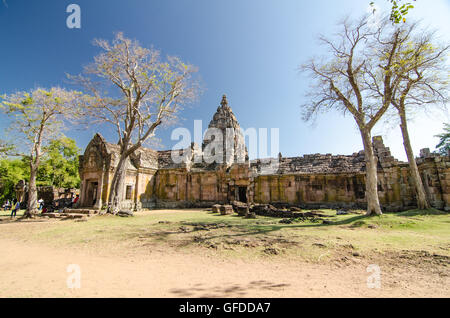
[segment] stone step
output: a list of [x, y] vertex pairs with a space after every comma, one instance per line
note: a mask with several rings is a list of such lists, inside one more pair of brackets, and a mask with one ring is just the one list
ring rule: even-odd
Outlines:
[[67, 219], [79, 219], [89, 216], [85, 214], [75, 213], [60, 213], [61, 217], [63, 217]]
[[63, 213], [76, 214], [83, 214], [88, 215], [97, 214], [98, 212], [97, 210], [87, 209], [73, 209], [65, 208], [63, 212]]
[[42, 216], [46, 216], [50, 218], [59, 218], [61, 217], [61, 213], [57, 213], [49, 212], [47, 213], [43, 213]]

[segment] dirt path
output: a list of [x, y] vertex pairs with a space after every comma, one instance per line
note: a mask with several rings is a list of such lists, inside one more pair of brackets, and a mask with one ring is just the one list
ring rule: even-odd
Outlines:
[[[362, 263], [339, 268], [331, 265], [318, 265], [305, 263], [266, 261], [250, 262], [222, 260], [207, 256], [195, 255], [189, 256], [176, 254], [155, 252], [146, 256], [138, 255], [134, 257], [98, 256], [83, 252], [64, 249], [54, 249], [34, 243], [22, 242], [0, 239], [0, 297], [385, 297], [410, 296], [423, 297], [432, 296], [449, 297], [449, 277], [437, 275], [411, 272], [411, 270], [389, 269], [382, 273], [382, 289], [368, 289], [366, 281], [370, 274], [365, 271], [368, 264]], [[66, 271], [69, 264], [79, 264], [81, 271], [81, 289], [71, 289], [67, 288], [67, 280], [70, 274]]]

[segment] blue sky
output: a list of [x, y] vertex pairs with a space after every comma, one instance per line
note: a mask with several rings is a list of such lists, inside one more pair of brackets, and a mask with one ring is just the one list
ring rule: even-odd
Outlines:
[[[127, 37], [136, 38], [144, 46], [153, 46], [165, 54], [180, 56], [184, 60], [198, 66], [205, 88], [198, 102], [180, 113], [183, 119], [180, 125], [193, 130], [193, 119], [202, 119], [205, 129], [220, 102], [222, 94], [227, 94], [229, 103], [243, 128], [280, 128], [280, 150], [284, 156], [294, 156], [311, 153], [351, 154], [362, 149], [360, 136], [351, 118], [334, 113], [321, 116], [314, 125], [301, 121], [300, 105], [305, 101], [304, 93], [309, 80], [298, 73], [297, 68], [310, 57], [322, 53], [317, 41], [317, 35], [334, 33], [336, 21], [346, 14], [358, 16], [366, 12], [369, 0], [312, 1], [288, 0], [132, 0], [128, 1], [72, 0], [44, 1], [6, 0], [7, 6], [0, 4], [0, 94], [39, 87], [64, 86], [71, 88], [65, 81], [65, 73], [77, 74], [100, 51], [91, 44], [94, 38], [112, 39], [114, 32], [123, 31]], [[450, 0], [418, 0], [415, 8], [408, 17], [423, 19], [424, 24], [436, 29], [443, 40], [450, 42]], [[417, 155], [420, 148], [428, 147], [433, 150], [438, 141], [433, 136], [442, 131], [442, 123], [449, 121], [449, 113], [436, 112], [419, 115], [409, 124], [413, 147]], [[397, 158], [405, 159], [399, 127], [378, 125], [373, 133], [383, 135], [386, 144]], [[79, 147], [84, 148], [96, 131], [102, 132], [109, 141], [116, 142], [118, 137], [103, 127], [91, 127], [87, 130], [71, 129], [65, 133], [76, 140]], [[81, 29], [67, 29], [66, 24], [66, 8], [71, 2], [81, 6]], [[159, 130], [157, 134], [167, 150], [178, 141], [170, 141], [171, 128]], [[3, 132], [9, 122], [1, 117], [0, 126]], [[387, 0], [377, 0], [377, 5], [387, 8]]]

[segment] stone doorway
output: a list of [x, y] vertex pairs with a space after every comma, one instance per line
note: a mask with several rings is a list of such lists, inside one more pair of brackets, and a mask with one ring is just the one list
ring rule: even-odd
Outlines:
[[239, 186], [238, 189], [238, 200], [241, 202], [247, 203], [247, 187], [243, 186]]
[[98, 181], [88, 181], [87, 188], [87, 194], [84, 206], [94, 206], [97, 200]]

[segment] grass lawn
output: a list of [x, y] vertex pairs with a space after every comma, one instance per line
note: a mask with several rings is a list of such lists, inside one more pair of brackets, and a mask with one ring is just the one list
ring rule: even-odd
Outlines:
[[[1, 209], [0, 212], [0, 218], [9, 217], [10, 217], [11, 213], [11, 210], [7, 210]], [[23, 215], [25, 211], [26, 210], [19, 210], [16, 215], [18, 217], [24, 216]]]
[[[160, 210], [139, 212], [133, 217], [124, 218], [108, 215], [91, 217], [87, 222], [65, 221], [56, 220], [28, 222], [14, 222], [0, 231], [0, 237], [13, 237], [27, 241], [44, 242], [52, 246], [78, 248], [88, 248], [100, 254], [104, 251], [115, 251], [122, 254], [171, 249], [181, 253], [208, 253], [227, 258], [284, 258], [311, 262], [344, 261], [350, 258], [370, 258], [390, 260], [394, 262], [397, 258], [444, 263], [448, 263], [450, 255], [450, 215], [437, 210], [422, 211], [414, 210], [398, 213], [387, 213], [381, 216], [365, 217], [360, 210], [348, 215], [337, 215], [335, 210], [323, 210], [331, 224], [322, 224], [321, 220], [313, 218], [291, 220], [290, 224], [280, 223], [281, 219], [259, 216], [255, 219], [247, 219], [233, 215], [222, 216], [207, 210]], [[10, 214], [1, 212], [4, 226]]]

